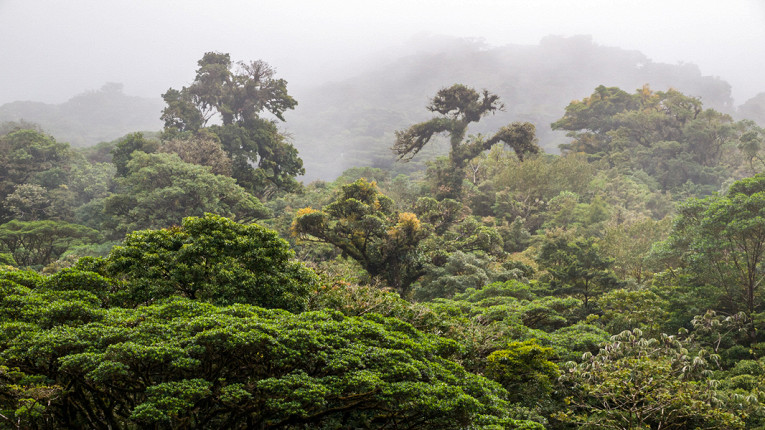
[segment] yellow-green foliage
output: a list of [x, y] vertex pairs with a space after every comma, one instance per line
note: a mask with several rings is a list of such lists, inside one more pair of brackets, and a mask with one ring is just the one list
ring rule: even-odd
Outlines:
[[[499, 382], [517, 397], [538, 397], [551, 393], [553, 382], [557, 379], [560, 373], [557, 365], [551, 361], [554, 355], [553, 348], [539, 345], [535, 338], [523, 341], [514, 341], [509, 343], [505, 349], [495, 351], [487, 357], [486, 373], [490, 378]], [[532, 392], [536, 396], [529, 396]]]

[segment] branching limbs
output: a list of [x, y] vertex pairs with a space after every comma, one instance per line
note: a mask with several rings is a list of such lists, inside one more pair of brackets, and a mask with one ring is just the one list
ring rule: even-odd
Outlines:
[[446, 118], [434, 118], [429, 121], [416, 124], [403, 131], [395, 131], [396, 141], [392, 149], [397, 155], [399, 160], [409, 161], [427, 144], [434, 135], [445, 132], [453, 133], [453, 120]]
[[431, 101], [427, 108], [429, 111], [442, 115], [428, 121], [415, 124], [403, 131], [396, 131], [396, 141], [392, 149], [400, 160], [409, 161], [436, 135], [444, 133], [449, 135], [451, 146], [450, 158], [453, 166], [458, 169], [463, 168], [470, 160], [497, 143], [502, 142], [512, 147], [522, 161], [525, 153], [538, 153], [539, 149], [536, 143], [534, 124], [516, 122], [502, 128], [488, 140], [484, 140], [481, 136], [465, 141], [465, 135], [469, 124], [478, 121], [483, 117], [494, 112], [504, 110], [504, 106], [496, 95], [484, 90], [480, 93], [473, 89], [456, 83], [452, 87], [441, 89]]
[[516, 122], [503, 127], [491, 138], [485, 142], [484, 149], [489, 149], [495, 144], [501, 142], [511, 147], [520, 161], [523, 161], [525, 154], [536, 154], [540, 152], [535, 135], [535, 126], [527, 122]]

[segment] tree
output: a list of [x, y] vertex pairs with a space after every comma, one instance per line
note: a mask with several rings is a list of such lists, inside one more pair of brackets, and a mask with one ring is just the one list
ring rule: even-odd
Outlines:
[[39, 425], [43, 427], [50, 425], [52, 420], [45, 418], [46, 405], [58, 398], [62, 390], [60, 386], [49, 384], [44, 380], [32, 378], [15, 368], [0, 365], [0, 414], [0, 425], [4, 428], [33, 428]]
[[295, 216], [291, 229], [294, 234], [306, 240], [316, 240], [334, 245], [346, 255], [354, 259], [373, 277], [380, 276], [395, 290], [403, 296], [408, 295], [411, 284], [423, 274], [423, 263], [418, 246], [427, 233], [414, 213], [400, 212], [393, 211], [393, 201], [381, 193], [374, 182], [368, 182], [362, 178], [350, 184], [344, 185], [335, 200], [320, 211], [310, 208], [301, 209]]
[[720, 309], [732, 313], [743, 311], [750, 315], [763, 310], [761, 285], [765, 277], [763, 262], [765, 255], [765, 173], [735, 182], [724, 195], [716, 195], [701, 199], [691, 199], [681, 206], [672, 232], [666, 245], [679, 260], [691, 269], [691, 274], [701, 282], [715, 285], [725, 292], [726, 301]]
[[461, 191], [461, 183], [464, 175], [463, 170], [469, 161], [476, 157], [482, 152], [501, 142], [512, 147], [519, 159], [523, 160], [525, 154], [539, 152], [535, 137], [535, 128], [533, 124], [516, 122], [502, 128], [487, 140], [481, 135], [465, 140], [465, 134], [470, 123], [476, 122], [485, 116], [504, 108], [498, 96], [485, 90], [480, 94], [472, 88], [458, 84], [439, 90], [426, 109], [440, 115], [428, 121], [416, 124], [403, 131], [396, 131], [396, 140], [392, 149], [400, 160], [408, 160], [415, 156], [435, 135], [445, 133], [449, 136], [451, 147], [449, 162], [452, 175], [446, 175], [442, 184], [450, 190], [449, 197], [458, 197]]
[[173, 139], [165, 142], [159, 147], [158, 152], [165, 153], [175, 153], [185, 162], [210, 167], [213, 174], [227, 176], [231, 176], [231, 161], [227, 154], [223, 149], [215, 136], [200, 136], [198, 137], [183, 139]]
[[495, 282], [478, 290], [471, 288], [450, 300], [442, 299], [427, 302], [411, 303], [392, 293], [385, 292], [370, 286], [347, 285], [342, 282], [320, 289], [311, 301], [312, 308], [332, 307], [341, 311], [346, 315], [363, 315], [373, 312], [407, 321], [419, 330], [452, 339], [462, 345], [455, 358], [469, 371], [488, 376], [492, 367], [491, 377], [495, 377], [509, 388], [509, 400], [520, 402], [510, 406], [511, 413], [518, 417], [533, 417], [541, 421], [556, 409], [564, 407], [555, 383], [555, 363], [560, 357], [567, 360], [579, 359], [584, 352], [597, 352], [598, 346], [609, 338], [609, 334], [596, 326], [583, 323], [573, 324], [582, 302], [574, 298], [539, 297], [535, 294], [539, 286], [534, 283], [530, 285], [517, 281]]
[[414, 204], [414, 211], [420, 219], [432, 227], [434, 232], [439, 235], [444, 233], [459, 220], [464, 211], [464, 205], [458, 201], [451, 199], [444, 199], [439, 201], [431, 197], [419, 197]]
[[561, 146], [565, 152], [582, 152], [595, 159], [603, 159], [615, 166], [648, 173], [658, 181], [662, 191], [676, 190], [690, 183], [698, 187], [701, 192], [708, 193], [717, 188], [726, 176], [727, 167], [725, 156], [736, 137], [735, 126], [731, 117], [711, 109], [704, 110], [700, 99], [685, 95], [673, 89], [654, 92], [647, 85], [631, 94], [618, 88], [599, 86], [591, 96], [569, 104], [563, 117], [552, 124], [552, 129], [569, 131], [568, 136], [575, 138], [572, 142]]
[[201, 216], [206, 212], [210, 212], [244, 221], [251, 221], [265, 217], [269, 212], [258, 199], [236, 184], [232, 178], [213, 174], [208, 167], [184, 162], [175, 154], [134, 152], [132, 158], [127, 165], [127, 175], [117, 181], [119, 186], [118, 192], [105, 199], [105, 212], [113, 217], [119, 223], [116, 227], [117, 232], [122, 234], [139, 229], [167, 227], [178, 224], [187, 216]]
[[119, 141], [114, 147], [111, 152], [112, 156], [112, 162], [116, 168], [116, 175], [123, 178], [129, 174], [128, 164], [132, 158], [132, 154], [137, 151], [148, 153], [155, 153], [160, 143], [155, 140], [145, 139], [142, 133], [132, 133]]
[[14, 131], [6, 135], [0, 136], [0, 199], [3, 203], [0, 207], [0, 223], [5, 222], [12, 219], [11, 209], [5, 204], [5, 199], [14, 192], [17, 186], [25, 184], [35, 185], [49, 190], [53, 190], [66, 183], [72, 154], [68, 144], [56, 142], [53, 138], [38, 131], [25, 129]]
[[640, 330], [623, 332], [615, 337], [596, 354], [586, 353], [581, 364], [569, 363], [568, 369], [561, 378], [564, 383], [570, 386], [573, 395], [569, 397], [574, 410], [570, 419], [586, 428], [604, 428], [629, 430], [649, 428], [672, 429], [697, 428], [701, 429], [744, 428], [736, 406], [727, 404], [725, 397], [714, 388], [714, 384], [709, 379], [709, 370], [715, 358], [702, 350], [695, 354], [690, 352], [688, 343], [666, 335], [657, 338], [645, 339]]
[[19, 266], [44, 266], [55, 260], [71, 246], [96, 242], [101, 239], [98, 231], [84, 226], [61, 221], [46, 220], [42, 221], [24, 221], [12, 220], [0, 226], [0, 248], [10, 253]]
[[21, 221], [37, 221], [45, 219], [49, 217], [51, 203], [46, 189], [38, 185], [32, 184], [21, 184], [16, 187], [14, 191], [6, 197], [3, 207], [15, 219]]
[[[165, 137], [173, 137], [183, 134], [195, 134], [205, 130], [216, 136], [232, 161], [232, 174], [239, 185], [261, 197], [271, 194], [273, 189], [290, 191], [299, 186], [294, 177], [305, 172], [295, 149], [278, 130], [274, 122], [261, 117], [265, 110], [283, 122], [285, 112], [298, 104], [288, 93], [285, 80], [274, 78], [275, 70], [262, 60], [249, 63], [239, 62], [234, 70], [229, 54], [207, 52], [199, 62], [195, 80], [191, 85], [180, 90], [170, 89], [162, 96], [167, 105], [162, 114], [165, 125]], [[216, 117], [222, 124], [208, 127], [207, 122]]]
[[702, 113], [702, 105], [699, 99], [686, 96], [672, 88], [666, 92], [654, 92], [647, 85], [631, 94], [616, 87], [598, 86], [592, 95], [580, 101], [574, 101], [566, 107], [566, 112], [562, 118], [552, 124], [554, 130], [568, 130], [570, 136], [575, 138], [574, 142], [562, 148], [594, 155], [614, 152], [624, 137], [635, 145], [650, 146], [653, 142], [664, 141], [680, 141], [683, 134], [683, 127]]
[[67, 185], [67, 189], [72, 192], [75, 202], [75, 206], [80, 206], [93, 200], [106, 197], [110, 192], [114, 191], [116, 168], [112, 163], [102, 162], [91, 162], [80, 159], [72, 167]]
[[457, 251], [447, 255], [442, 265], [426, 265], [426, 271], [421, 281], [414, 291], [414, 296], [419, 299], [432, 299], [438, 297], [451, 297], [456, 293], [460, 293], [469, 288], [479, 289], [489, 283], [489, 273], [486, 267], [487, 261], [482, 261], [472, 254]]
[[[596, 88], [591, 96], [579, 101], [573, 101], [566, 107], [564, 117], [552, 124], [552, 128], [572, 131], [577, 130], [584, 130], [594, 133], [599, 133], [614, 130], [615, 126], [613, 116], [639, 107], [639, 100], [626, 92], [616, 87], [606, 87], [601, 85]], [[596, 153], [591, 151], [587, 153]]]
[[591, 299], [596, 296], [620, 284], [611, 271], [613, 261], [602, 256], [598, 246], [592, 238], [573, 238], [565, 234], [548, 233], [537, 257], [537, 262], [551, 275], [553, 287], [560, 293], [569, 294], [581, 297], [585, 311], [590, 311]]
[[93, 261], [85, 259], [78, 267], [85, 270], [91, 265], [105, 276], [122, 281], [122, 290], [111, 299], [128, 307], [148, 303], [162, 298], [177, 295], [218, 304], [246, 303], [266, 307], [300, 311], [305, 307], [308, 293], [315, 286], [316, 278], [313, 272], [293, 260], [294, 255], [287, 243], [274, 232], [255, 224], [244, 225], [218, 215], [206, 214], [202, 217], [188, 217], [178, 226], [165, 229], [137, 231], [127, 235], [122, 245], [114, 248], [106, 259]]
[[550, 360], [554, 358], [554, 352], [552, 348], [539, 345], [535, 339], [531, 339], [522, 342], [512, 341], [504, 348], [493, 352], [487, 357], [486, 372], [488, 377], [502, 384], [511, 393], [511, 401], [532, 405], [541, 403], [543, 399], [551, 394], [554, 383], [560, 375], [558, 366]]
[[[738, 123], [738, 127], [740, 132], [739, 139], [738, 148], [742, 153], [750, 169], [752, 175], [763, 169], [763, 163], [765, 163], [762, 156], [763, 144], [765, 144], [765, 129], [757, 125], [754, 121], [748, 120], [743, 120]], [[765, 92], [760, 95], [765, 97]]]

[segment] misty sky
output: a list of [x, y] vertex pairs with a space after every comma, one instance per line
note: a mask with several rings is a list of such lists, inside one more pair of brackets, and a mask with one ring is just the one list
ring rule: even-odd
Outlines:
[[59, 103], [78, 93], [99, 88], [106, 82], [123, 82], [126, 94], [157, 97], [170, 87], [178, 88], [192, 81], [197, 61], [205, 51], [229, 52], [234, 60], [263, 59], [277, 68], [278, 76], [287, 79], [291, 88], [306, 87], [327, 80], [348, 77], [373, 54], [403, 52], [413, 37], [445, 35], [483, 39], [490, 47], [511, 44], [537, 44], [543, 36], [591, 34], [596, 44], [640, 50], [654, 61], [675, 64], [682, 62], [697, 64], [705, 75], [719, 76], [731, 84], [737, 105], [759, 92], [765, 92], [765, 0], [575, 0], [387, 0], [280, 0], [276, 1], [236, 0], [203, 1], [189, 0], [0, 0], [0, 104], [21, 99]]

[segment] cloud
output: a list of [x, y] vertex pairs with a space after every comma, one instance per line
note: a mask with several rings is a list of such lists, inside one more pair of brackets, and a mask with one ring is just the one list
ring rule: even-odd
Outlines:
[[640, 1], [582, 0], [577, 1], [541, 0], [468, 0], [375, 1], [326, 0], [321, 2], [303, 0], [263, 1], [226, 0], [220, 2], [198, 1], [101, 0], [43, 1], [5, 0], [0, 3], [0, 76], [0, 103], [16, 100], [63, 101], [75, 93], [99, 87], [105, 82], [123, 82], [127, 93], [155, 97], [170, 87], [178, 87], [192, 81], [196, 62], [203, 52], [213, 50], [228, 52], [236, 59], [265, 59], [292, 85], [303, 86], [354, 73], [349, 64], [357, 65], [385, 48], [405, 46], [414, 34], [425, 33], [484, 39], [489, 45], [534, 44], [548, 34], [564, 35], [591, 34], [595, 43], [640, 50], [653, 60], [672, 63], [687, 62], [698, 64], [704, 74], [720, 76], [733, 84], [734, 95], [739, 102], [765, 89], [759, 78], [765, 65], [765, 3], [755, 0], [712, 1], [644, 0]]

